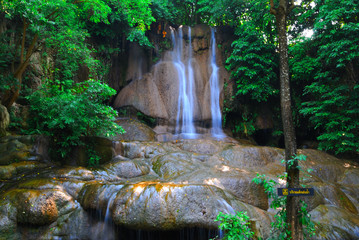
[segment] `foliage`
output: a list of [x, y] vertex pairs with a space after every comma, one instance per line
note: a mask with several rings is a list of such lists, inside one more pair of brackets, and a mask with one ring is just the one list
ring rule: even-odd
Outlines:
[[[101, 35], [108, 37], [120, 34], [131, 41], [137, 41], [141, 45], [152, 46], [145, 34], [151, 23], [155, 20], [152, 15], [150, 7], [152, 0], [128, 0], [124, 1], [114, 0], [93, 0], [79, 1], [57, 0], [50, 1], [40, 0], [15, 0], [13, 1], [1, 1], [0, 16], [5, 15], [14, 25], [1, 34], [0, 42], [1, 46], [5, 46], [0, 52], [0, 68], [12, 68], [12, 74], [5, 72], [1, 78], [1, 85], [6, 87], [6, 101], [11, 105], [12, 97], [8, 97], [11, 88], [11, 96], [16, 96], [20, 87], [16, 86], [16, 82], [7, 81], [14, 75], [20, 86], [23, 73], [27, 67], [33, 54], [40, 51], [45, 55], [43, 59], [46, 63], [47, 77], [53, 80], [73, 80], [76, 75], [79, 66], [85, 66], [89, 68], [90, 78], [102, 78], [97, 76], [99, 63], [94, 57], [94, 48], [89, 43], [88, 38]], [[114, 29], [121, 29], [121, 31], [111, 31]]]
[[256, 130], [255, 125], [256, 114], [253, 114], [247, 111], [244, 111], [241, 115], [241, 119], [237, 119], [237, 118], [231, 121], [234, 121], [234, 126], [233, 133], [240, 134], [244, 134], [245, 137], [247, 137], [253, 134], [255, 131]]
[[156, 119], [152, 117], [146, 115], [141, 112], [137, 112], [136, 115], [139, 121], [145, 124], [146, 124], [151, 127], [155, 127], [156, 125]]
[[[264, 189], [268, 196], [271, 200], [270, 209], [278, 210], [275, 216], [275, 221], [271, 223], [271, 234], [270, 239], [276, 239], [274, 240], [283, 239], [287, 239], [287, 237], [291, 235], [289, 229], [287, 221], [287, 215], [286, 208], [287, 196], [278, 196], [276, 191], [279, 183], [272, 179], [268, 180], [265, 175], [261, 175], [257, 173], [257, 177], [255, 177], [252, 181], [257, 184], [263, 186]], [[304, 238], [306, 239], [310, 238], [315, 235], [315, 224], [311, 221], [311, 217], [307, 210], [307, 205], [304, 201], [300, 201], [300, 208], [299, 215], [303, 228]], [[288, 168], [292, 167], [295, 160], [298, 161], [306, 161], [306, 155], [295, 155], [292, 159], [288, 160]], [[288, 177], [286, 172], [284, 175], [277, 176], [281, 181], [285, 181]], [[308, 169], [306, 174], [310, 173], [312, 169]], [[298, 167], [299, 170], [305, 172], [299, 166]], [[281, 161], [285, 163], [285, 160]]]
[[277, 69], [275, 55], [275, 46], [271, 44], [267, 44], [261, 32], [257, 30], [255, 26], [250, 22], [244, 22], [236, 28], [235, 34], [239, 37], [232, 44], [233, 50], [231, 55], [226, 61], [228, 70], [231, 70], [231, 78], [235, 80], [237, 84], [237, 90], [236, 95], [245, 96], [259, 102], [267, 101], [269, 97], [278, 93], [277, 89], [273, 83], [277, 82], [277, 74], [272, 70]]
[[[11, 67], [8, 72], [4, 72], [1, 77], [3, 80], [7, 76], [12, 76], [18, 80], [18, 84], [7, 89], [3, 95], [3, 100], [9, 108], [19, 95], [21, 87], [23, 74], [29, 64], [34, 53], [42, 51], [49, 50], [44, 54], [45, 59], [49, 62], [47, 76], [52, 79], [57, 79], [72, 80], [80, 65], [87, 65], [92, 73], [96, 73], [95, 69], [97, 63], [91, 55], [92, 51], [86, 42], [86, 38], [90, 36], [84, 26], [84, 22], [80, 20], [84, 18], [92, 23], [107, 22], [107, 17], [111, 9], [101, 0], [77, 1], [70, 1], [56, 0], [52, 1], [38, 0], [15, 0], [13, 1], [2, 1], [2, 11], [9, 20], [14, 24], [9, 30], [2, 33], [2, 44], [7, 45], [6, 52], [8, 57], [6, 61]], [[46, 58], [49, 52], [52, 57], [51, 61]]]
[[250, 239], [252, 238], [254, 234], [255, 233], [251, 231], [249, 224], [250, 225], [249, 219], [250, 219], [246, 212], [237, 212], [234, 214], [225, 214], [221, 212], [217, 215], [217, 216], [215, 221], [219, 221], [220, 222], [219, 229], [223, 230], [224, 232], [224, 237], [221, 239], [228, 240], [241, 240]]
[[307, 13], [315, 17], [313, 21], [314, 34], [312, 39], [308, 40], [299, 40], [291, 49], [292, 58], [291, 63], [293, 74], [293, 79], [297, 84], [306, 85], [304, 88], [304, 95], [301, 100], [302, 105], [300, 111], [304, 116], [309, 117], [309, 120], [315, 128], [320, 133], [318, 137], [320, 149], [337, 153], [352, 152], [359, 152], [359, 111], [358, 105], [359, 97], [358, 77], [359, 57], [359, 40], [358, 15], [359, 3], [356, 1], [346, 1], [345, 4], [337, 0], [325, 1], [315, 1], [316, 4], [312, 12]]
[[62, 157], [66, 156], [74, 146], [82, 145], [84, 141], [80, 140], [82, 136], [109, 136], [124, 132], [122, 128], [115, 123], [116, 112], [110, 107], [103, 104], [109, 97], [115, 94], [115, 91], [106, 85], [94, 80], [88, 80], [88, 81], [64, 87], [61, 83], [54, 83], [50, 82], [28, 97], [31, 104], [31, 110], [32, 120], [31, 125], [33, 133], [42, 134], [53, 137], [57, 149], [56, 150]]
[[199, 0], [200, 7], [199, 11], [202, 17], [202, 21], [210, 25], [226, 25], [235, 26], [243, 12], [249, 5], [248, 1], [240, 0], [225, 0], [219, 1], [203, 0]]
[[[276, 191], [276, 187], [278, 183], [271, 179], [271, 180], [266, 179], [264, 175], [257, 174], [257, 176], [252, 181], [257, 184], [263, 186], [266, 193], [267, 193], [268, 197], [271, 201], [270, 208], [274, 209], [278, 211], [274, 217], [275, 221], [271, 223], [271, 234], [270, 239], [286, 239], [287, 236], [290, 236], [290, 232], [289, 232], [287, 223], [286, 204], [287, 197], [285, 196], [281, 197], [277, 195]], [[284, 180], [286, 176], [279, 176], [280, 179]]]
[[[290, 234], [289, 228], [287, 223], [287, 219], [286, 206], [287, 196], [278, 196], [276, 192], [276, 188], [279, 184], [273, 180], [266, 179], [264, 175], [257, 174], [257, 177], [252, 180], [255, 183], [260, 185], [264, 187], [266, 193], [271, 200], [270, 208], [278, 210], [275, 216], [275, 221], [271, 223], [271, 235], [269, 239], [277, 240], [282, 239], [286, 239]], [[301, 206], [299, 214], [301, 222], [303, 226], [305, 240], [315, 235], [315, 228], [314, 223], [310, 220], [311, 217], [307, 210], [307, 204], [301, 200]], [[286, 175], [278, 176], [278, 178], [284, 180]]]
[[91, 143], [87, 145], [88, 164], [88, 167], [97, 167], [99, 165], [101, 158], [94, 149], [94, 144], [93, 142], [89, 142]]
[[174, 1], [166, 0], [153, 0], [152, 3], [151, 8], [154, 18], [158, 21], [167, 21], [174, 22], [176, 21], [176, 17], [175, 17], [178, 13], [177, 7], [176, 9], [173, 2]]

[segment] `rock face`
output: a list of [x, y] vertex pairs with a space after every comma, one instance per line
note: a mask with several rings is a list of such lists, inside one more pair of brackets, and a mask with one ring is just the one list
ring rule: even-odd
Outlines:
[[[113, 105], [116, 108], [127, 106], [131, 106], [151, 117], [161, 119], [168, 124], [175, 125], [177, 114], [179, 90], [179, 77], [170, 51], [165, 51], [162, 55], [161, 59], [157, 64], [152, 67], [150, 71], [141, 78], [135, 78], [124, 88], [121, 91], [116, 98]], [[210, 43], [211, 35], [209, 27], [204, 25], [196, 25], [191, 32], [191, 43], [193, 51], [191, 60], [194, 73], [194, 90], [193, 95], [195, 96], [194, 107], [194, 121], [200, 121], [208, 120], [211, 118], [210, 99], [210, 86], [209, 79], [212, 70], [209, 65]], [[222, 62], [221, 52], [217, 49], [217, 65], [219, 66], [220, 88], [223, 89], [224, 80], [229, 78]], [[187, 51], [189, 47], [188, 38], [188, 27], [183, 27], [183, 51]], [[187, 54], [184, 54], [185, 58], [181, 60], [186, 63], [189, 61]], [[129, 72], [133, 71], [129, 68]], [[170, 33], [167, 37], [170, 38]]]
[[115, 140], [132, 141], [154, 141], [155, 139], [155, 132], [149, 127], [145, 124], [138, 121], [134, 119], [119, 119], [115, 122], [119, 125], [127, 132], [123, 134], [121, 134], [115, 137]]
[[6, 130], [10, 122], [10, 117], [8, 112], [5, 106], [4, 106], [0, 104], [0, 137], [6, 136]]
[[[281, 162], [284, 153], [282, 149], [206, 139], [198, 140], [178, 140], [170, 142], [138, 141], [122, 142], [121, 154], [114, 157], [111, 161], [96, 168], [88, 169], [84, 167], [56, 167], [34, 161], [25, 160], [0, 167], [0, 239], [54, 239], [58, 238], [71, 239], [117, 239], [120, 230], [114, 231], [109, 222], [120, 228], [162, 231], [166, 232], [195, 227], [215, 230], [219, 224], [214, 221], [219, 212], [230, 213], [237, 211], [246, 211], [252, 222], [251, 226], [257, 237], [267, 239], [270, 234], [270, 223], [273, 219], [274, 211], [269, 209], [269, 200], [263, 188], [251, 182], [257, 173], [264, 174], [272, 180], [279, 181], [278, 175], [283, 173], [285, 167]], [[315, 197], [303, 197], [315, 222], [317, 231], [314, 239], [359, 239], [359, 166], [355, 163], [338, 159], [322, 152], [308, 149], [298, 152], [307, 156], [307, 161], [301, 163], [303, 170], [314, 169], [311, 173], [303, 176], [303, 184], [315, 189]], [[192, 239], [206, 239], [198, 236]], [[106, 236], [101, 235], [104, 231]]]

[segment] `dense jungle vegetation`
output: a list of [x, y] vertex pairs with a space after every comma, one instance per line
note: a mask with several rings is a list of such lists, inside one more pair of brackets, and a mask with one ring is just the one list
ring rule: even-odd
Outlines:
[[[148, 32], [160, 23], [167, 23], [171, 25], [193, 25], [202, 23], [212, 26], [226, 26], [233, 30], [234, 40], [229, 49], [221, 49], [228, 54], [227, 68], [236, 84], [236, 90], [231, 99], [226, 102], [223, 111], [226, 116], [226, 124], [241, 136], [254, 135], [256, 131], [255, 121], [256, 111], [255, 106], [259, 103], [270, 106], [277, 123], [272, 134], [279, 137], [282, 133], [279, 105], [279, 58], [275, 16], [271, 15], [269, 0], [89, 0], [84, 1], [72, 0], [0, 0], [0, 81], [1, 101], [11, 114], [11, 130], [16, 131], [24, 130], [28, 133], [40, 133], [58, 137], [62, 149], [80, 143], [80, 136], [108, 134], [114, 134], [123, 130], [112, 123], [117, 113], [108, 106], [108, 99], [116, 93], [108, 87], [108, 64], [111, 54], [120, 53], [126, 41], [134, 41], [146, 48], [153, 48], [154, 44], [148, 36]], [[355, 156], [359, 151], [359, 2], [354, 0], [304, 0], [295, 2], [296, 6], [288, 17], [289, 61], [294, 120], [298, 138], [318, 141], [320, 149], [336, 154], [348, 153]], [[30, 115], [25, 123], [21, 118], [19, 106], [30, 105]], [[85, 67], [86, 77], [80, 77]], [[43, 61], [37, 64], [40, 54]], [[313, 32], [309, 37], [305, 32]], [[61, 150], [61, 154], [66, 154], [66, 150]]]

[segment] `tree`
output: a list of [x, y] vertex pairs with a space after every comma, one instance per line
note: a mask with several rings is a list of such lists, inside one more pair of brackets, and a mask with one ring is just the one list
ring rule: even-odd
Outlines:
[[[294, 188], [299, 187], [299, 175], [298, 162], [295, 156], [297, 151], [295, 130], [292, 117], [289, 70], [288, 55], [287, 30], [287, 20], [288, 16], [295, 6], [293, 0], [290, 2], [286, 0], [280, 0], [275, 7], [274, 0], [270, 0], [270, 13], [276, 17], [279, 50], [280, 66], [280, 93], [281, 111], [285, 145], [285, 154], [287, 178], [287, 186], [290, 188]], [[298, 198], [292, 196], [288, 196], [286, 205], [287, 215], [287, 222], [290, 233], [289, 239], [294, 239], [298, 240], [303, 239], [303, 235], [302, 228], [299, 217], [300, 206]], [[291, 160], [293, 164], [289, 164]]]
[[[0, 57], [4, 56], [7, 62], [2, 65], [11, 69], [10, 73], [6, 71], [2, 74], [2, 84], [7, 86], [2, 96], [2, 102], [9, 109], [19, 96], [24, 72], [27, 68], [34, 53], [40, 51], [47, 54], [52, 53], [54, 64], [48, 67], [47, 77], [61, 81], [72, 81], [80, 65], [86, 65], [90, 70], [92, 77], [96, 78], [98, 61], [94, 59], [93, 47], [89, 45], [88, 40], [92, 35], [104, 35], [115, 34], [122, 35], [130, 41], [137, 41], [142, 45], [151, 45], [144, 33], [149, 29], [149, 25], [154, 21], [150, 7], [152, 0], [128, 0], [124, 1], [116, 0], [88, 0], [84, 1], [72, 0], [55, 0], [51, 1], [41, 0], [22, 0], [2, 1], [0, 10], [16, 27], [2, 34], [1, 43], [6, 46], [7, 51], [0, 51]], [[111, 23], [121, 31], [112, 31], [102, 26]]]
[[[16, 80], [15, 84], [8, 88], [2, 96], [2, 103], [9, 109], [19, 96], [23, 75], [30, 62], [32, 55], [37, 51], [45, 47], [53, 47], [60, 52], [75, 55], [75, 61], [80, 59], [85, 60], [91, 59], [89, 50], [84, 42], [87, 35], [86, 30], [82, 28], [82, 24], [79, 21], [79, 16], [86, 16], [88, 20], [97, 23], [101, 21], [107, 22], [107, 16], [111, 10], [102, 0], [74, 1], [67, 1], [59, 0], [49, 1], [41, 0], [31, 1], [27, 0], [25, 1], [15, 0], [13, 1], [1, 1], [2, 11], [6, 13], [6, 17], [17, 23], [16, 19], [21, 19], [18, 23], [19, 28], [15, 28], [15, 39], [8, 38], [8, 48], [13, 59], [11, 63], [11, 74]], [[26, 39], [30, 39], [29, 43]], [[64, 74], [68, 73], [65, 70]]]
[[358, 106], [359, 96], [359, 30], [358, 23], [359, 5], [358, 1], [347, 1], [344, 3], [337, 0], [323, 2], [317, 1], [314, 8], [308, 15], [316, 16], [313, 22], [313, 27], [314, 33], [312, 39], [307, 40], [296, 43], [292, 48], [292, 56], [293, 76], [295, 81], [305, 82], [306, 84], [300, 112], [305, 116], [309, 117], [309, 120], [318, 132], [319, 149], [335, 153], [352, 153], [359, 152], [359, 110]]
[[84, 82], [79, 83], [64, 88], [55, 83], [51, 82], [42, 85], [40, 89], [28, 97], [31, 104], [30, 111], [31, 116], [30, 125], [30, 133], [39, 134], [52, 137], [54, 148], [52, 149], [56, 155], [60, 155], [62, 157], [66, 157], [73, 147], [84, 144], [82, 136], [113, 136], [124, 132], [124, 130], [114, 122], [117, 115], [116, 111], [103, 103], [117, 92], [107, 85], [95, 80], [89, 80]]

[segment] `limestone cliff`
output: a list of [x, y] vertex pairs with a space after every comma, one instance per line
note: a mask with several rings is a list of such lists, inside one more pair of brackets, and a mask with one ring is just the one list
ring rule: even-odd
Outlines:
[[[131, 82], [118, 93], [113, 105], [116, 108], [127, 106], [131, 106], [151, 117], [162, 119], [164, 123], [171, 125], [175, 124], [178, 108], [179, 83], [179, 79], [177, 71], [173, 63], [173, 57], [171, 54], [172, 49], [162, 52], [160, 59], [155, 65], [153, 65], [147, 73], [141, 72], [148, 67], [142, 65], [141, 55], [137, 50], [130, 53], [129, 59], [135, 59], [139, 66], [138, 72], [134, 72], [134, 64], [129, 64], [128, 75], [132, 75]], [[210, 101], [210, 90], [209, 79], [212, 71], [209, 64], [210, 58], [210, 48], [211, 32], [210, 27], [203, 25], [198, 25], [192, 28], [191, 35], [191, 42], [188, 41], [188, 27], [183, 27], [183, 39], [181, 39], [184, 51], [188, 50], [190, 43], [193, 49], [191, 61], [194, 73], [194, 88], [193, 93], [195, 97], [194, 106], [194, 122], [205, 121], [211, 119]], [[219, 79], [220, 89], [223, 89], [224, 82], [229, 80], [229, 75], [224, 67], [222, 52], [216, 47], [217, 63], [219, 70]], [[188, 54], [184, 53], [182, 61], [188, 62]], [[220, 105], [223, 106], [223, 94], [221, 92]], [[166, 38], [170, 39], [170, 34], [167, 34]]]

